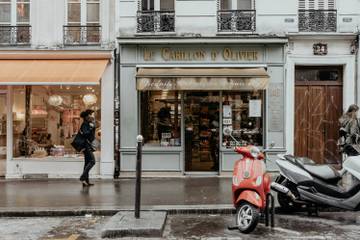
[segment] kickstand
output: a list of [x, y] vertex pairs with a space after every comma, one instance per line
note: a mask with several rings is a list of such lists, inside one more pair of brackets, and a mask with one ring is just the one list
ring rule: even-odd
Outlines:
[[308, 212], [308, 216], [314, 216], [318, 217], [319, 216], [318, 207], [316, 204], [308, 204], [307, 206]]
[[[265, 226], [269, 226], [269, 219], [270, 221], [270, 225], [273, 229], [274, 225], [275, 209], [274, 202], [274, 198], [272, 194], [270, 193], [269, 192], [266, 196], [266, 200], [265, 215]], [[270, 220], [269, 218], [270, 216]]]

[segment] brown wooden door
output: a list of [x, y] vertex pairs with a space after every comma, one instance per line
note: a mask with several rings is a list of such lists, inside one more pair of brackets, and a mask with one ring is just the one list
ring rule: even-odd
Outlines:
[[338, 120], [342, 113], [342, 84], [338, 81], [330, 82], [318, 81], [297, 81], [295, 89], [295, 155], [308, 157], [314, 160], [318, 163], [338, 163], [340, 160], [340, 156], [337, 145], [339, 125]]

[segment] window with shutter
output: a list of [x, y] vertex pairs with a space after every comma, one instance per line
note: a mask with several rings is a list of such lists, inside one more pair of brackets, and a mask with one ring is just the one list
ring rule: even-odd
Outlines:
[[330, 10], [335, 9], [335, 0], [299, 0], [298, 3], [298, 8], [301, 10]]

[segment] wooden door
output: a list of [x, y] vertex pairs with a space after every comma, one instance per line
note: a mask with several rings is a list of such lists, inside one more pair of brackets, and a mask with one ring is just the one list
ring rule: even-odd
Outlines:
[[[316, 80], [296, 81], [295, 94], [295, 155], [308, 157], [314, 160], [318, 163], [337, 163], [341, 160], [337, 145], [339, 124], [338, 121], [342, 113], [342, 85], [340, 80], [334, 81], [327, 81], [316, 79], [316, 74], [319, 70], [311, 68], [312, 74], [306, 73], [305, 79], [312, 76]], [[297, 76], [302, 75], [297, 73]]]

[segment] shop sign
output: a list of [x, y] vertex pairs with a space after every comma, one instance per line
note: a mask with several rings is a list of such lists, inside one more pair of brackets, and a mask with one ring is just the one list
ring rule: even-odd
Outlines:
[[156, 78], [149, 78], [143, 77], [141, 78], [137, 78], [137, 89], [140, 90], [242, 90], [244, 91], [261, 90], [266, 88], [268, 82], [268, 78], [239, 78], [217, 77], [193, 77]]
[[249, 117], [261, 117], [261, 100], [249, 100]]
[[283, 87], [282, 83], [270, 83], [269, 86], [269, 102], [268, 106], [269, 116], [269, 131], [272, 132], [282, 132], [284, 129], [284, 123], [283, 118], [284, 114], [283, 93]]
[[166, 47], [158, 49], [153, 49], [143, 48], [143, 57], [144, 61], [154, 61], [157, 56], [160, 56], [163, 61], [181, 61], [181, 62], [185, 61], [192, 62], [209, 60], [212, 61], [217, 61], [221, 60], [226, 61], [255, 61], [259, 60], [259, 55], [258, 51], [254, 50], [245, 50], [227, 47], [220, 49], [186, 49]]

